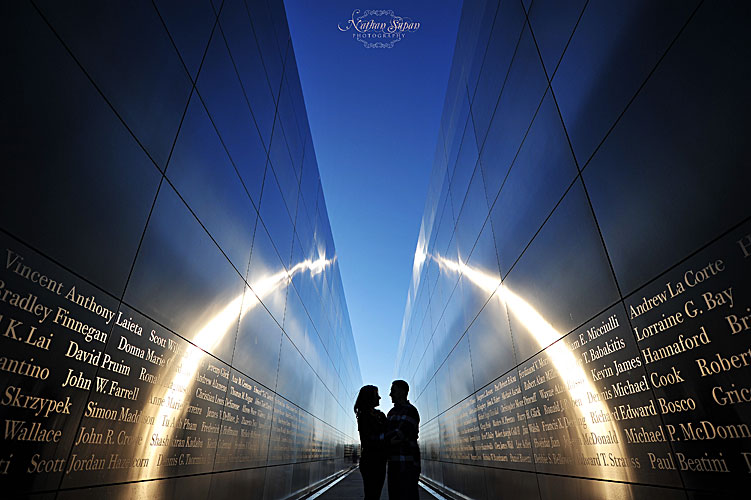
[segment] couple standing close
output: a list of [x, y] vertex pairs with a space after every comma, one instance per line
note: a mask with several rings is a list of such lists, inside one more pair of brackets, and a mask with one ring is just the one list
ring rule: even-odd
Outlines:
[[416, 409], [407, 399], [409, 387], [406, 381], [397, 380], [392, 383], [390, 394], [394, 406], [386, 416], [376, 408], [379, 404], [380, 398], [377, 387], [370, 385], [362, 387], [357, 398], [354, 409], [357, 418], [361, 444], [360, 472], [362, 473], [365, 500], [376, 500], [380, 498], [388, 464], [388, 490], [389, 500], [415, 500], [419, 499], [418, 482], [420, 471], [420, 454], [418, 444], [419, 415]]

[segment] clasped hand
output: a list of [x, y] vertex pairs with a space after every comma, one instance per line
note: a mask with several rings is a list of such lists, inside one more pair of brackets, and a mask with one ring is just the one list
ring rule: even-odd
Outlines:
[[404, 437], [403, 433], [399, 430], [394, 431], [395, 435], [390, 439], [390, 444], [392, 445], [396, 445], [400, 444], [404, 442]]

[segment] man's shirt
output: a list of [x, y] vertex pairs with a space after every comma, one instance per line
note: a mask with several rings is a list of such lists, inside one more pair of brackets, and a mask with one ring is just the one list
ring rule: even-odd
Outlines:
[[[415, 407], [408, 402], [402, 405], [396, 405], [389, 411], [386, 426], [386, 431], [384, 437], [389, 449], [389, 453], [388, 460], [392, 462], [413, 463], [420, 467], [420, 454], [419, 447], [417, 443], [420, 419], [419, 414]], [[402, 440], [397, 444], [389, 444], [392, 437], [397, 437]]]

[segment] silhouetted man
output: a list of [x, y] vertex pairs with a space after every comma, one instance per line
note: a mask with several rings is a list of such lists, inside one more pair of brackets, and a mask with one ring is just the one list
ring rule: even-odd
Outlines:
[[386, 426], [385, 439], [389, 445], [388, 468], [388, 492], [390, 500], [415, 500], [419, 499], [418, 480], [420, 472], [420, 454], [417, 442], [419, 429], [419, 414], [415, 407], [407, 400], [409, 387], [406, 381], [397, 380], [392, 383], [390, 394], [394, 406], [389, 412]]

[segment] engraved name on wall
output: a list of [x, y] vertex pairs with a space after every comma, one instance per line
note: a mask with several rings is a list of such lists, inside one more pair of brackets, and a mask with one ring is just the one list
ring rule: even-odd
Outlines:
[[19, 243], [2, 237], [3, 266], [0, 272], [0, 404], [3, 446], [0, 455], [0, 485], [25, 492], [174, 476], [265, 465], [279, 463], [336, 458], [336, 431], [244, 374], [86, 282], [55, 265]]
[[422, 442], [427, 458], [515, 469], [690, 488], [732, 490], [741, 487], [751, 469], [751, 241], [750, 224], [745, 224], [655, 279], [609, 309], [470, 396], [423, 427]]

